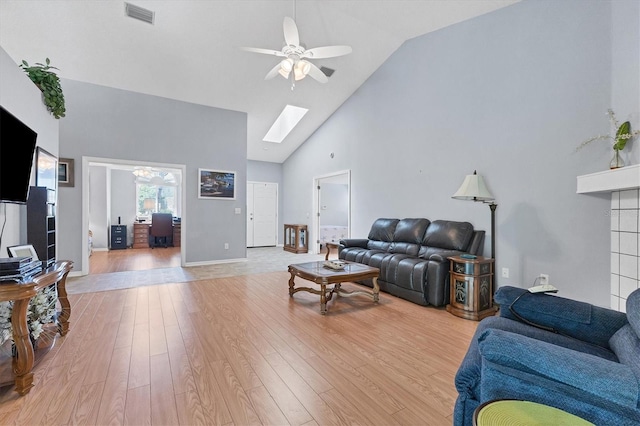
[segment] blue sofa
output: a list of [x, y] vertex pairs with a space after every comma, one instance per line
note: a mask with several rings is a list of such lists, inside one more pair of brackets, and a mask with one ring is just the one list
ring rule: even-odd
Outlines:
[[640, 288], [627, 298], [627, 314], [552, 295], [530, 293], [525, 289], [506, 286], [498, 289], [495, 295], [495, 302], [500, 305], [500, 315], [481, 320], [455, 378], [455, 385], [459, 395], [454, 410], [454, 426], [472, 425], [473, 412], [482, 402], [498, 399], [514, 399], [531, 401], [555, 407], [576, 415], [597, 425], [640, 425]]

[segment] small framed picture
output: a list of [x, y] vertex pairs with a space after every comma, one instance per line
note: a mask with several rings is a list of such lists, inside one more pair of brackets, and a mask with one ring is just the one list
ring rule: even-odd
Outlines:
[[36, 186], [45, 187], [54, 191], [57, 189], [57, 157], [40, 147], [37, 148], [36, 173]]
[[74, 187], [74, 159], [68, 158], [59, 158], [58, 163], [58, 185], [62, 187]]
[[9, 257], [31, 257], [33, 261], [39, 260], [38, 256], [34, 247], [30, 243], [25, 245], [20, 245], [7, 247], [7, 252], [8, 250]]
[[198, 190], [198, 197], [202, 199], [212, 199], [235, 200], [235, 190], [236, 172], [232, 171], [226, 171], [207, 169], [199, 169]]

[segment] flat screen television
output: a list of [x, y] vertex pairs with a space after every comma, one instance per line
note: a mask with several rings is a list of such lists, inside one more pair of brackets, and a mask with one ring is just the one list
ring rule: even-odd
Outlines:
[[37, 133], [0, 105], [0, 202], [25, 204], [28, 198], [30, 179], [37, 137]]

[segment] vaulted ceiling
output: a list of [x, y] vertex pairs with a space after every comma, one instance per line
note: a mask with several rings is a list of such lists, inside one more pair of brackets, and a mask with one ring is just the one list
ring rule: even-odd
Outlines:
[[[125, 16], [125, 1], [115, 0], [17, 0], [0, 0], [0, 45], [15, 61], [42, 62], [48, 57], [59, 70], [60, 77], [215, 107], [246, 112], [248, 116], [247, 159], [281, 163], [321, 125], [404, 41], [512, 4], [519, 0], [227, 0], [130, 0], [132, 4], [154, 11], [154, 23], [150, 24]], [[322, 84], [308, 77], [296, 83], [294, 91], [291, 82], [281, 77], [265, 80], [265, 76], [281, 58], [240, 50], [244, 46], [280, 50], [284, 44], [283, 21], [285, 16], [295, 18], [302, 43], [308, 48], [331, 45], [350, 45], [354, 51], [347, 56], [312, 60], [314, 64], [335, 70], [327, 83]], [[297, 127], [279, 144], [261, 141], [286, 104], [290, 104], [310, 109]]]

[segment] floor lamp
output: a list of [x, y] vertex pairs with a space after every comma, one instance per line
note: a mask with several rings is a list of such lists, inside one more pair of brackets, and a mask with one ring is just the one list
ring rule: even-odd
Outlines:
[[467, 175], [462, 184], [452, 198], [457, 199], [488, 203], [491, 211], [491, 256], [495, 261], [495, 212], [497, 205], [494, 201], [495, 199], [487, 188], [483, 178], [475, 172], [471, 175]]

